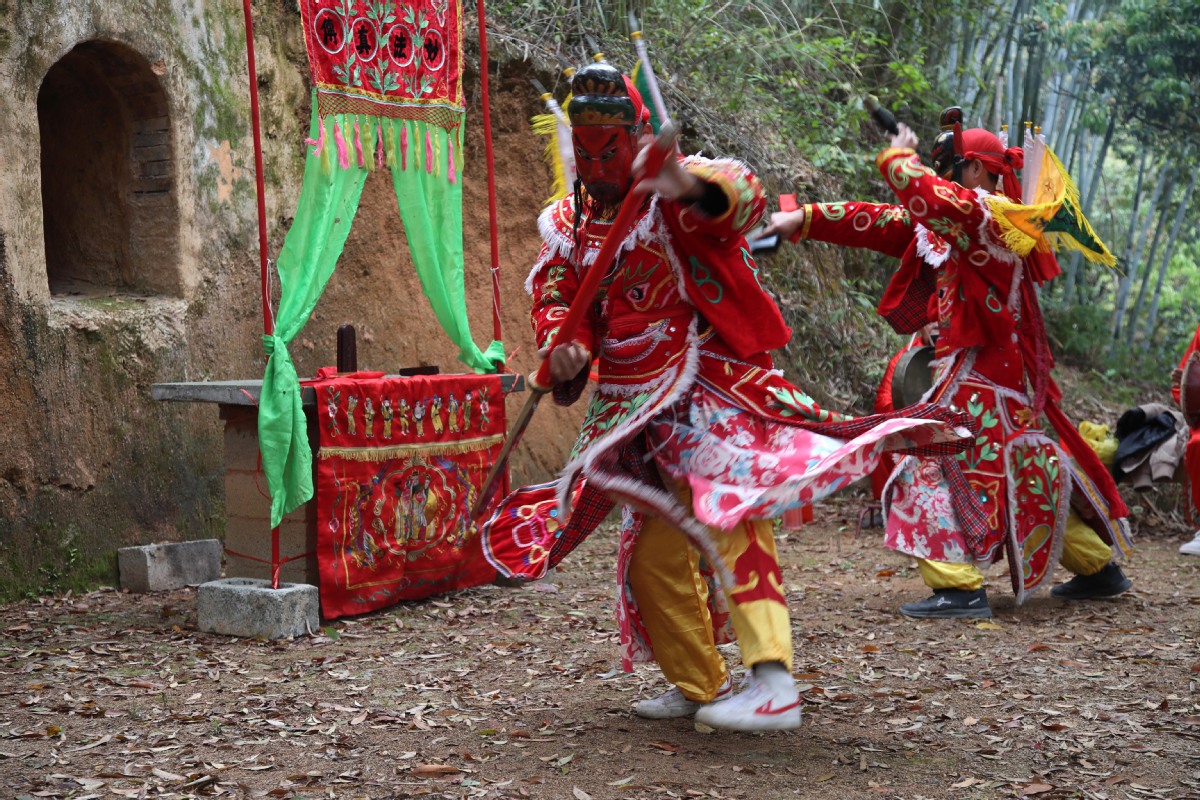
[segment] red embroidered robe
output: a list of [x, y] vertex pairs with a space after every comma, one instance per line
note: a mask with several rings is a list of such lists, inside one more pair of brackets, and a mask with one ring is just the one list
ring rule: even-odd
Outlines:
[[[971, 191], [936, 176], [908, 149], [888, 149], [877, 156], [877, 165], [900, 202], [895, 205], [849, 202], [808, 205], [799, 237], [866, 248], [901, 258], [901, 265], [885, 293], [878, 311], [901, 333], [914, 333], [927, 322], [930, 295], [935, 295], [939, 337], [935, 349], [941, 366], [930, 399], [972, 415], [981, 430], [974, 446], [955, 459], [976, 495], [970, 500], [982, 508], [982, 526], [964, 521], [954, 507], [942, 465], [909, 457], [894, 471], [887, 487], [888, 546], [930, 560], [990, 564], [1007, 555], [1017, 601], [1021, 602], [1050, 576], [1061, 550], [1067, 514], [1072, 505], [1120, 558], [1131, 548], [1126, 509], [1109, 474], [1058, 407], [1059, 391], [1048, 374], [1052, 363], [1033, 285], [1057, 272], [1047, 254], [1024, 260], [1005, 246], [991, 217], [986, 190]], [[1057, 431], [1062, 445], [1046, 436], [1043, 418]]]
[[[627, 506], [620, 547], [618, 616], [626, 664], [650, 657], [625, 575], [644, 510], [661, 517], [684, 531], [717, 571], [726, 570], [711, 541], [710, 527], [727, 531], [743, 519], [776, 517], [789, 507], [811, 503], [869, 473], [884, 450], [914, 449], [943, 455], [962, 448], [964, 418], [932, 404], [909, 415], [853, 420], [823, 410], [774, 370], [767, 350], [784, 344], [790, 334], [775, 304], [761, 286], [743, 234], [759, 221], [765, 205], [761, 184], [740, 163], [691, 158], [684, 166], [725, 193], [728, 208], [719, 218], [707, 218], [693, 206], [649, 198], [576, 338], [599, 357], [599, 382], [557, 491], [561, 507], [569, 497], [575, 506], [565, 527], [556, 515], [550, 485], [523, 488], [506, 498], [484, 527], [485, 555], [503, 574], [536, 579], [587, 536], [618, 501]], [[611, 225], [585, 209], [577, 227], [575, 202], [570, 197], [549, 208], [538, 221], [545, 245], [526, 285], [534, 299], [532, 318], [538, 347], [549, 344]], [[578, 398], [588, 377], [585, 369], [575, 380], [558, 384], [553, 396], [564, 405]], [[657, 469], [692, 491], [691, 507], [685, 507], [660, 481]], [[746, 584], [749, 576], [720, 572], [726, 588]]]

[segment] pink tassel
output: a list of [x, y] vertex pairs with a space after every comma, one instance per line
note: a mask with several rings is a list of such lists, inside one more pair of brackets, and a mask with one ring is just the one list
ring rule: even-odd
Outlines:
[[401, 161], [401, 170], [407, 170], [407, 158], [408, 142], [407, 125], [402, 123], [400, 137]]
[[334, 127], [334, 136], [338, 154], [338, 163], [341, 169], [348, 169], [350, 165], [348, 147], [339, 123], [335, 120]]
[[427, 173], [432, 174], [433, 172], [434, 160], [433, 145], [431, 136], [427, 128], [426, 132], [425, 143], [425, 167]]
[[456, 183], [456, 174], [454, 156], [454, 135], [452, 132], [448, 139], [448, 179], [450, 183]]
[[357, 119], [354, 120], [354, 143], [356, 154], [357, 165], [361, 168], [366, 166], [364, 157], [359, 124]]
[[306, 138], [305, 141], [306, 145], [314, 146], [313, 155], [318, 157], [321, 156], [325, 144], [326, 132], [324, 119], [318, 118], [319, 128], [318, 139]]
[[383, 123], [381, 119], [377, 127], [376, 162], [377, 168], [382, 169], [385, 165], [385, 148], [383, 134]]

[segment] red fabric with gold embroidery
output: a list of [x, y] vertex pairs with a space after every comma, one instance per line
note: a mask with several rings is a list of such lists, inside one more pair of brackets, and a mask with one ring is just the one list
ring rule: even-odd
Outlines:
[[460, 123], [464, 105], [461, 77], [463, 63], [461, 5], [459, 0], [417, 0], [400, 4], [367, 0], [299, 0], [313, 85], [317, 91], [318, 114], [362, 114], [389, 118], [427, 121], [448, 129]]
[[482, 556], [477, 530], [468, 512], [501, 448], [506, 428], [500, 376], [451, 375], [388, 378], [374, 372], [314, 380], [319, 412], [321, 445], [317, 471], [317, 544], [322, 612], [328, 618], [367, 612], [403, 601], [492, 581], [496, 572]]

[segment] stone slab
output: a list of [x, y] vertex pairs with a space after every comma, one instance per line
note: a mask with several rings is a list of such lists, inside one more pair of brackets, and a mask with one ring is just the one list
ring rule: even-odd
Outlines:
[[[262, 380], [228, 380], [220, 381], [159, 383], [151, 385], [151, 395], [154, 400], [173, 402], [204, 402], [238, 406], [257, 406], [261, 392]], [[520, 392], [524, 390], [524, 376], [506, 373], [500, 375], [502, 388], [505, 393]], [[301, 399], [304, 406], [316, 407], [316, 393], [312, 386], [301, 386]], [[389, 374], [385, 377], [403, 377]]]
[[317, 587], [309, 584], [281, 583], [279, 589], [272, 589], [269, 581], [250, 578], [226, 578], [202, 584], [197, 591], [198, 627], [201, 631], [249, 638], [282, 639], [302, 636], [319, 630], [319, 593]]
[[185, 586], [202, 584], [219, 578], [221, 574], [222, 544], [217, 538], [173, 543], [155, 544], [118, 548], [118, 563], [121, 587], [131, 592], [140, 593], [174, 590]]

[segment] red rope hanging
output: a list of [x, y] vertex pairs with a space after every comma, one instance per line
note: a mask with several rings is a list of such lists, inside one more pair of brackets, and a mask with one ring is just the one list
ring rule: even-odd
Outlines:
[[[253, 28], [251, 0], [243, 0], [243, 4], [246, 38], [253, 144], [254, 148], [258, 222], [261, 295], [264, 335], [271, 335], [273, 331], [268, 282], [268, 249], [263, 162]], [[280, 558], [279, 528], [272, 528], [272, 541], [271, 572], [273, 589], [278, 589], [280, 568], [284, 562]]]
[[480, 67], [482, 110], [487, 176], [492, 287], [493, 291], [493, 340], [502, 340], [502, 329], [500, 313], [500, 296], [497, 211], [492, 126], [491, 128], [488, 73], [488, 52], [484, 0], [477, 0], [477, 9], [480, 49]]

